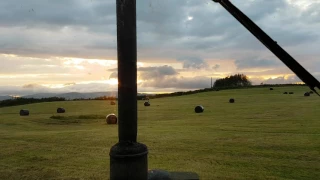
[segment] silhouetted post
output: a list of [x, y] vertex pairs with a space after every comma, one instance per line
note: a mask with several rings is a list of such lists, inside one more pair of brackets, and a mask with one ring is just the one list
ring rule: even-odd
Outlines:
[[118, 61], [118, 128], [119, 142], [112, 147], [110, 151], [110, 180], [127, 179], [147, 180], [148, 176], [148, 168], [147, 157], [148, 151], [146, 145], [137, 142], [137, 49], [136, 26], [136, 0], [116, 0], [117, 20], [117, 39]]

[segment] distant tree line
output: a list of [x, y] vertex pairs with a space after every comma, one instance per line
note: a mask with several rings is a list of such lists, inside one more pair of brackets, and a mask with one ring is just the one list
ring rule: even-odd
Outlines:
[[102, 97], [98, 97], [91, 99], [94, 100], [116, 100], [118, 99], [114, 96], [100, 96]]
[[247, 76], [243, 74], [236, 74], [234, 75], [228, 76], [224, 78], [216, 80], [213, 87], [215, 88], [228, 87], [241, 87], [252, 86], [252, 84], [249, 80]]
[[22, 105], [35, 103], [46, 102], [63, 101], [65, 101], [65, 98], [57, 97], [51, 97], [47, 98], [43, 98], [39, 99], [35, 98], [17, 98], [4, 100], [0, 101], [0, 107], [11, 106]]
[[[152, 99], [156, 98], [169, 97], [187, 95], [194, 94], [204, 92], [212, 91], [216, 91], [232, 89], [238, 89], [255, 88], [259, 88], [272, 87], [276, 87], [293, 86], [307, 86], [304, 84], [263, 84], [261, 85], [241, 86], [235, 87], [237, 86], [228, 86], [218, 87], [208, 88], [191, 91], [178, 92], [162, 94], [149, 95], [149, 98]], [[143, 98], [138, 98], [138, 100], [141, 100]]]
[[180, 96], [184, 95], [197, 94], [195, 93], [206, 92], [214, 90], [210, 88], [204, 88], [206, 89], [202, 89], [190, 91], [182, 91], [170, 93], [161, 94], [149, 95], [148, 97], [151, 99], [157, 98], [168, 97]]

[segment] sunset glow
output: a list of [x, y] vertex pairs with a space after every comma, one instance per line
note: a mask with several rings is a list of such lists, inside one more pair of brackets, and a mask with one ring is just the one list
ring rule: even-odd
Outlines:
[[[95, 1], [39, 1], [35, 4], [17, 7], [15, 1], [2, 1], [3, 17], [0, 21], [0, 58], [1, 62], [0, 71], [0, 95], [17, 94], [26, 94], [38, 92], [87, 92], [116, 91], [118, 82], [117, 65], [117, 41], [115, 1], [93, 0]], [[272, 84], [301, 83], [300, 79], [262, 44], [217, 3], [202, 1], [183, 1], [179, 0], [165, 1], [158, 1], [150, 6], [150, 2], [145, 0], [137, 1], [137, 67], [138, 89], [142, 92], [164, 92], [185, 91], [210, 87], [212, 81], [239, 73], [247, 75], [254, 85], [259, 84]], [[275, 40], [306, 69], [317, 79], [320, 79], [319, 47], [320, 41], [320, 30], [318, 0], [254, 1], [244, 1], [238, 0], [232, 2], [246, 14], [251, 16], [268, 35]], [[101, 9], [114, 10], [101, 12]], [[263, 7], [256, 11], [257, 7]]]
[[56, 89], [60, 88], [63, 88], [67, 85], [61, 84], [42, 84], [42, 86], [54, 89], [58, 88]]
[[118, 79], [113, 78], [105, 81], [107, 82], [105, 83], [112, 85], [117, 85], [118, 83]]

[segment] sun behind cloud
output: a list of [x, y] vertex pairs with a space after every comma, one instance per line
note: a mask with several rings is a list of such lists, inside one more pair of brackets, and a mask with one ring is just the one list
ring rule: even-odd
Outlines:
[[114, 78], [113, 78], [106, 80], [106, 83], [112, 85], [117, 85], [118, 83], [118, 79]]

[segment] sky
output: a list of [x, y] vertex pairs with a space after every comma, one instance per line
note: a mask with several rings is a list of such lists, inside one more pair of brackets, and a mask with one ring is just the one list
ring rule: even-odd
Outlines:
[[[113, 91], [117, 90], [116, 0], [13, 0], [7, 1], [1, 0], [0, 5], [0, 95], [22, 95], [43, 92], [90, 92]], [[297, 83], [302, 82], [282, 62], [267, 49], [220, 5], [209, 0], [137, 0], [138, 92], [164, 92], [183, 91], [210, 87], [211, 78], [216, 79], [239, 73], [246, 74], [253, 84], [268, 83]], [[248, 16], [314, 76], [320, 81], [320, 0], [232, 0], [231, 2]]]

